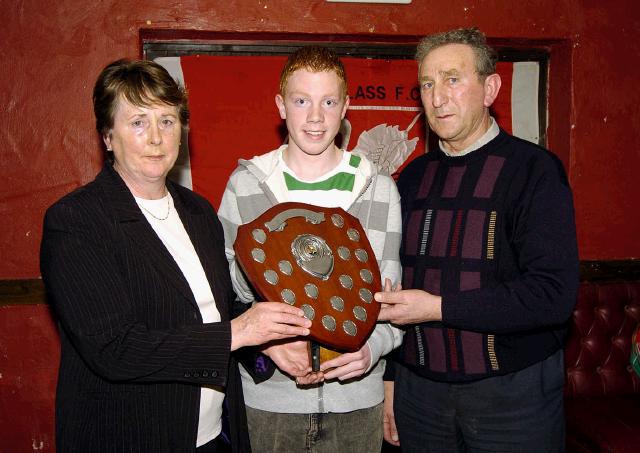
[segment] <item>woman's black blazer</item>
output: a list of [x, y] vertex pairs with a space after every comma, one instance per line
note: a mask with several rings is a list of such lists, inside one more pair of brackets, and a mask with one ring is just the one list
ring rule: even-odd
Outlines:
[[230, 309], [234, 297], [224, 250], [223, 231], [213, 208], [203, 197], [168, 181], [167, 185], [177, 211], [201, 261], [223, 322], [204, 324], [190, 287], [174, 260], [143, 215], [129, 190], [110, 164], [106, 165], [94, 181], [65, 196], [46, 211], [41, 249], [41, 269], [48, 296], [60, 322], [62, 350], [56, 401], [56, 440], [58, 452], [187, 452], [195, 450], [201, 385], [224, 387], [227, 397], [225, 405], [230, 414], [233, 451], [249, 451], [241, 386], [237, 366], [230, 354]]

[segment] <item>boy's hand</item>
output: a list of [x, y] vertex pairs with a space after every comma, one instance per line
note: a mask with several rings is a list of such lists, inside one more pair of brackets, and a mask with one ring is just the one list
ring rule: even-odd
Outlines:
[[295, 340], [291, 341], [271, 343], [261, 351], [266, 355], [269, 356], [271, 359], [281, 371], [293, 377], [301, 377], [305, 376], [311, 372], [311, 367], [308, 348], [309, 342], [302, 340]]
[[341, 381], [360, 376], [371, 366], [371, 354], [369, 346], [366, 343], [361, 349], [355, 352], [342, 354], [335, 358], [322, 363], [319, 370], [324, 373], [324, 379], [339, 379]]

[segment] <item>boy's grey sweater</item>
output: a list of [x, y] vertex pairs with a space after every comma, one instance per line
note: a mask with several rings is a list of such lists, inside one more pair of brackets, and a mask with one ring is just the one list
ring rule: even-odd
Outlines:
[[[373, 367], [361, 377], [344, 382], [334, 381], [307, 388], [298, 388], [292, 378], [276, 370], [271, 378], [257, 385], [247, 371], [241, 366], [245, 402], [248, 406], [264, 411], [284, 413], [307, 413], [348, 412], [373, 406], [381, 402], [384, 396], [382, 375], [386, 364], [379, 358], [401, 344], [402, 331], [386, 323], [379, 323], [367, 341], [371, 354]], [[240, 160], [239, 165], [229, 179], [218, 213], [224, 229], [226, 251], [235, 291], [242, 302], [251, 303], [255, 301], [255, 297], [236, 262], [233, 247], [238, 226], [252, 221], [272, 206], [289, 200], [278, 159], [286, 145], [276, 150], [248, 161]], [[362, 160], [356, 172], [356, 181], [353, 191], [353, 199], [348, 212], [358, 218], [366, 232], [379, 264], [382, 278], [389, 278], [394, 284], [399, 281], [401, 272], [399, 257], [401, 234], [400, 198], [395, 183], [391, 177], [378, 174], [375, 165], [361, 155]]]

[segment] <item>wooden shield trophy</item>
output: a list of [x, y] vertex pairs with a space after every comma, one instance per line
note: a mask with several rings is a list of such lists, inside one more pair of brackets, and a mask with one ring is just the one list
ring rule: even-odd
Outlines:
[[375, 326], [380, 307], [373, 299], [373, 294], [381, 288], [380, 272], [373, 250], [358, 219], [339, 208], [323, 208], [302, 203], [288, 202], [274, 206], [252, 222], [239, 227], [234, 247], [237, 259], [251, 284], [265, 301], [280, 301], [301, 308], [312, 323], [309, 334], [312, 341], [311, 358], [313, 369], [318, 371], [321, 352], [323, 361], [332, 356], [312, 345], [316, 343], [335, 351], [356, 351], [362, 346]]

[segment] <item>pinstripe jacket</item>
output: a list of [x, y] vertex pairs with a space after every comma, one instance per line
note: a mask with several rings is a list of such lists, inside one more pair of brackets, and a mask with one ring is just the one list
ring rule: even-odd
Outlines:
[[49, 298], [59, 319], [62, 348], [56, 403], [56, 439], [58, 452], [186, 452], [195, 450], [201, 385], [225, 387], [231, 419], [231, 436], [235, 451], [249, 451], [241, 389], [237, 366], [230, 356], [230, 303], [233, 293], [222, 241], [223, 232], [214, 210], [206, 200], [186, 189], [167, 181], [176, 208], [203, 266], [222, 319], [220, 323], [204, 324], [189, 285], [170, 254], [144, 217], [129, 190], [109, 163], [94, 180], [64, 197], [48, 209], [45, 217], [41, 253], [41, 270]]

